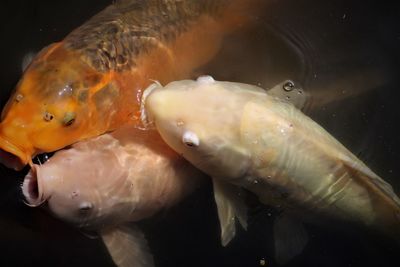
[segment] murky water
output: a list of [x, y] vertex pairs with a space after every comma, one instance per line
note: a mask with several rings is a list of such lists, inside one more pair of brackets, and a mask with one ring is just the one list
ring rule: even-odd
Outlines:
[[[391, 184], [400, 195], [399, 160], [400, 139], [397, 130], [400, 119], [399, 105], [400, 29], [400, 10], [396, 5], [377, 1], [341, 1], [294, 0], [290, 1], [272, 1], [264, 17], [259, 18], [256, 26], [248, 31], [231, 36], [226, 39], [222, 50], [213, 62], [198, 71], [213, 75], [216, 79], [246, 82], [268, 88], [286, 79], [292, 79], [312, 95], [306, 112], [365, 162], [373, 170]], [[257, 208], [253, 213], [248, 231], [239, 231], [236, 239], [225, 249], [219, 245], [218, 224], [210, 184], [197, 192], [178, 206], [140, 224], [146, 231], [157, 266], [258, 266], [265, 261], [266, 266], [276, 266], [273, 257], [272, 223], [276, 212], [267, 208]], [[91, 239], [50, 217], [42, 211], [30, 209], [24, 205], [18, 187], [25, 172], [16, 173], [0, 166], [0, 248], [1, 252], [0, 263], [5, 266], [35, 265], [48, 266], [112, 266], [105, 249], [98, 239]], [[21, 66], [24, 55], [37, 51], [50, 43], [58, 40], [107, 5], [110, 1], [59, 2], [45, 1], [37, 2], [20, 0], [4, 2], [0, 12], [1, 53], [0, 70], [1, 103], [5, 102], [21, 74]], [[308, 225], [307, 229], [311, 238], [303, 254], [291, 262], [287, 266], [370, 266], [374, 265], [397, 266], [400, 249], [389, 241], [360, 228], [342, 225], [324, 227]]]

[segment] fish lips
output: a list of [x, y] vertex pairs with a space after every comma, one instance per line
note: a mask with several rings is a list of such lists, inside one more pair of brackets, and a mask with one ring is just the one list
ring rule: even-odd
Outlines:
[[43, 188], [42, 184], [40, 179], [38, 179], [38, 167], [34, 164], [31, 169], [25, 177], [22, 186], [22, 192], [24, 196], [26, 201], [25, 202], [28, 206], [33, 207], [37, 207], [44, 203], [47, 200], [44, 195]]
[[17, 171], [21, 170], [25, 165], [29, 163], [31, 165], [32, 165], [31, 158], [27, 153], [17, 146], [7, 140], [1, 136], [0, 137], [0, 163], [4, 165], [9, 168], [11, 168]]

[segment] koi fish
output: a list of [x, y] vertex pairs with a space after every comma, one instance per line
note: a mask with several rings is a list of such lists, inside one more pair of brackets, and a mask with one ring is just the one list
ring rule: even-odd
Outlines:
[[7, 166], [18, 170], [28, 163], [32, 164], [31, 158], [39, 153], [55, 151], [80, 140], [96, 136], [115, 129], [126, 123], [135, 124], [138, 120], [138, 112], [141, 93], [154, 79], [164, 83], [177, 79], [188, 78], [194, 69], [204, 64], [212, 58], [218, 50], [223, 36], [251, 20], [251, 10], [264, 1], [227, 0], [208, 0], [204, 1], [178, 0], [167, 1], [161, 0], [122, 0], [114, 3], [93, 17], [84, 24], [69, 34], [64, 40], [50, 45], [42, 50], [30, 63], [16, 87], [15, 91], [2, 111], [0, 127], [0, 147], [3, 151], [0, 159]]
[[35, 207], [47, 202], [49, 211], [62, 220], [72, 224], [86, 231], [95, 231], [99, 233], [115, 263], [119, 266], [153, 266], [153, 261], [145, 238], [140, 229], [126, 225], [130, 222], [135, 222], [151, 216], [161, 210], [172, 206], [191, 192], [200, 184], [205, 175], [177, 154], [164, 143], [156, 131], [144, 131], [129, 127], [123, 127], [110, 134], [105, 134], [89, 140], [76, 143], [71, 148], [59, 151], [43, 165], [35, 165], [25, 178], [22, 186], [22, 190], [28, 205]]
[[[390, 185], [377, 175], [324, 129], [289, 102], [274, 96], [259, 87], [245, 84], [215, 81], [211, 76], [204, 76], [195, 81], [189, 80], [173, 82], [164, 87], [158, 84], [151, 85], [143, 95], [142, 119], [147, 123], [153, 123], [168, 145], [198, 168], [213, 177], [214, 189], [222, 193], [217, 198], [224, 197], [223, 189], [225, 184], [238, 186], [253, 192], [262, 203], [281, 208], [289, 212], [300, 212], [303, 216], [309, 215], [355, 222], [375, 228], [399, 238], [400, 230], [400, 200]], [[287, 216], [283, 216], [274, 223], [276, 261], [283, 263], [301, 252], [307, 241], [306, 231]], [[231, 217], [239, 213], [234, 203], [229, 207], [229, 202], [232, 197], [227, 189], [225, 202], [216, 198], [221, 225], [232, 218], [226, 218], [226, 210], [230, 210]], [[298, 244], [284, 246], [294, 242]]]

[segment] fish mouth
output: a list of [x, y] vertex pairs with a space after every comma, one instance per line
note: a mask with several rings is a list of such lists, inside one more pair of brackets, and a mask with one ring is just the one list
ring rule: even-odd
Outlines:
[[144, 129], [148, 129], [151, 128], [151, 127], [154, 122], [152, 118], [149, 115], [145, 107], [147, 98], [152, 92], [158, 88], [162, 88], [162, 85], [157, 81], [153, 81], [155, 82], [151, 84], [144, 90], [140, 100], [140, 117], [142, 124], [144, 127]]
[[32, 207], [36, 207], [39, 206], [45, 202], [46, 200], [44, 196], [42, 185], [40, 181], [40, 179], [38, 179], [38, 167], [37, 165], [33, 165], [31, 169], [25, 177], [22, 186], [22, 192], [24, 196], [26, 201], [25, 202], [28, 206]]
[[29, 163], [31, 166], [31, 160], [29, 156], [22, 149], [5, 139], [4, 137], [0, 136], [0, 163], [1, 163], [6, 166], [6, 167], [11, 168], [17, 171], [21, 170], [25, 165]]

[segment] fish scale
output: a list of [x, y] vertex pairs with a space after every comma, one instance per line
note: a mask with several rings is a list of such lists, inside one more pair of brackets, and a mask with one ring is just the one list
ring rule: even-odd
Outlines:
[[[103, 72], [112, 69], [118, 71], [122, 71], [130, 68], [136, 66], [135, 57], [141, 53], [146, 53], [153, 47], [172, 40], [181, 33], [187, 31], [193, 21], [201, 15], [208, 14], [215, 17], [221, 11], [221, 7], [227, 5], [228, 1], [165, 1], [161, 0], [141, 1], [120, 1], [104, 10], [103, 12], [95, 16], [84, 25], [76, 30], [66, 37], [65, 42], [66, 47], [72, 49], [80, 51], [87, 55], [87, 59], [90, 65]], [[118, 59], [123, 62], [130, 62], [123, 64], [117, 64]]]
[[[139, 125], [139, 111], [141, 92], [155, 79], [163, 84], [171, 81], [190, 77], [195, 69], [210, 61], [218, 51], [223, 37], [234, 30], [240, 29], [250, 22], [253, 12], [259, 12], [261, 0], [207, 0], [203, 1], [189, 0], [151, 0], [147, 1], [135, 0], [116, 1], [69, 34], [64, 40], [48, 46], [41, 51], [27, 68], [16, 89], [4, 108], [0, 125], [0, 148], [6, 152], [0, 160], [7, 166], [18, 170], [28, 163], [32, 165], [32, 157], [40, 153], [55, 151], [81, 140], [114, 130], [125, 124]], [[69, 94], [62, 93], [67, 87]]]
[[[273, 90], [263, 91], [257, 87], [239, 83], [214, 81], [210, 76], [207, 80], [203, 77], [196, 81], [186, 80], [173, 82], [163, 87], [159, 84], [151, 87], [151, 92], [145, 95], [143, 112], [147, 114], [143, 118], [149, 118], [148, 124], [154, 124], [166, 143], [194, 165], [212, 177], [216, 202], [222, 230], [229, 224], [225, 214], [235, 214], [238, 219], [244, 216], [236, 206], [237, 201], [225, 192], [224, 187], [238, 186], [248, 190], [256, 195], [262, 203], [284, 208], [286, 214], [279, 217], [274, 224], [276, 256], [277, 261], [283, 262], [300, 253], [308, 240], [300, 222], [324, 218], [339, 219], [367, 226], [380, 231], [397, 240], [400, 236], [400, 201], [390, 185], [372, 171], [338, 141], [319, 125], [286, 100], [276, 97]], [[222, 238], [225, 244], [236, 235], [232, 224], [228, 234], [222, 231]], [[283, 245], [290, 244], [295, 239], [302, 241], [295, 247]], [[181, 121], [185, 127], [178, 127], [176, 121]]]

